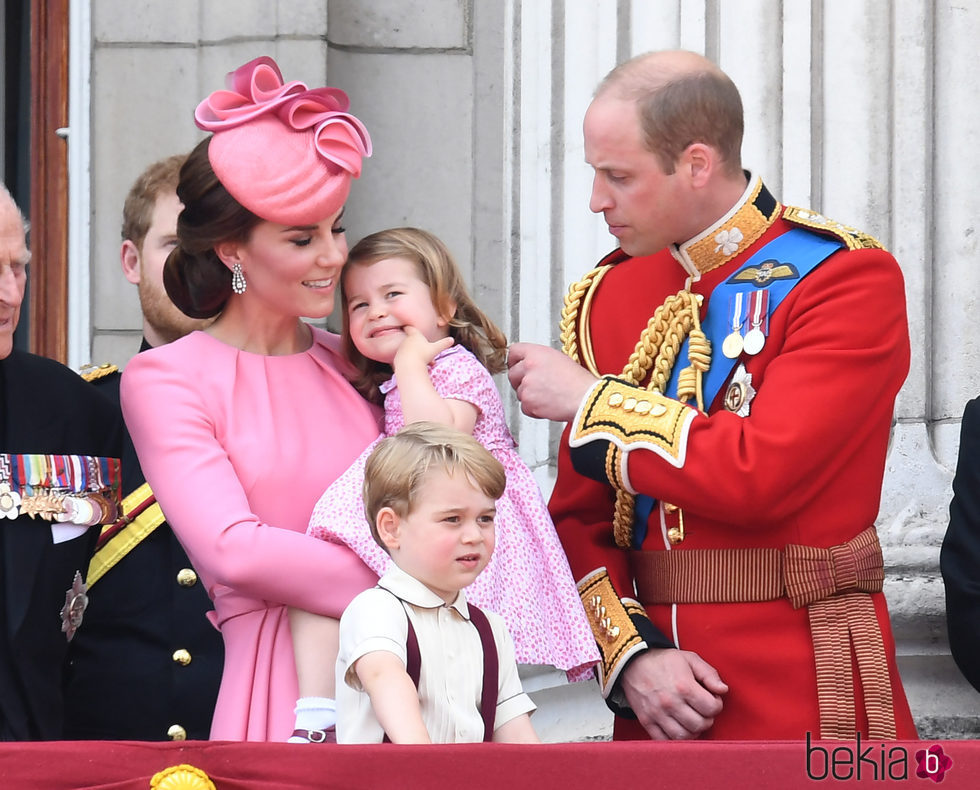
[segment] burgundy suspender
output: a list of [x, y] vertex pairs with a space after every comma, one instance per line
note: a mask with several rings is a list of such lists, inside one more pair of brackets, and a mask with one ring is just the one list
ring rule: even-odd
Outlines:
[[418, 689], [420, 678], [420, 667], [421, 659], [417, 636], [414, 627], [406, 609], [407, 627], [406, 650], [406, 670], [417, 690]]
[[[475, 605], [468, 603], [470, 614], [470, 620], [479, 633], [484, 659], [483, 683], [481, 697], [481, 716], [484, 722], [484, 742], [490, 742], [493, 736], [498, 693], [499, 671], [498, 656], [490, 624], [485, 614]], [[419, 685], [421, 658], [416, 632], [406, 609], [407, 628], [406, 649], [406, 671], [417, 689]], [[382, 742], [390, 742], [386, 733]]]
[[481, 610], [472, 604], [468, 604], [471, 621], [479, 631], [484, 657], [484, 665], [483, 686], [481, 700], [481, 715], [485, 724], [484, 737], [484, 742], [491, 742], [493, 736], [498, 693], [499, 674], [498, 663], [498, 656], [489, 621]]

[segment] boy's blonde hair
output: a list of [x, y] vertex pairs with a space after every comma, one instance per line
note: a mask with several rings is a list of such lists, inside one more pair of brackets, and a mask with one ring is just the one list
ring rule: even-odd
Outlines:
[[435, 469], [451, 475], [461, 472], [487, 496], [495, 500], [501, 497], [506, 486], [506, 476], [503, 466], [472, 436], [440, 424], [422, 421], [410, 424], [394, 435], [381, 440], [366, 462], [363, 496], [365, 514], [373, 537], [382, 548], [388, 550], [377, 532], [376, 519], [380, 510], [388, 506], [402, 518], [410, 514], [418, 503], [428, 473]]
[[351, 338], [348, 306], [347, 275], [355, 266], [369, 266], [384, 259], [401, 258], [414, 263], [421, 280], [429, 287], [432, 301], [438, 314], [449, 323], [449, 334], [457, 344], [467, 348], [493, 375], [506, 369], [507, 339], [503, 332], [475, 304], [469, 294], [459, 269], [445, 244], [435, 235], [419, 228], [403, 227], [379, 231], [363, 238], [350, 251], [341, 277], [341, 302], [343, 309], [343, 344], [346, 355], [352, 360], [358, 372], [352, 384], [369, 400], [380, 404], [383, 399], [378, 386], [393, 375], [390, 365], [365, 358], [356, 348]]

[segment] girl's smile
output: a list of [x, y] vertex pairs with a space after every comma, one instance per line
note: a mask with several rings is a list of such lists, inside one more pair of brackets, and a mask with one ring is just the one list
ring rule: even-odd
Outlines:
[[448, 337], [448, 320], [439, 314], [433, 303], [430, 288], [421, 278], [415, 263], [403, 258], [393, 257], [368, 264], [354, 263], [344, 273], [350, 336], [357, 350], [367, 358], [390, 365], [405, 338], [405, 327], [414, 327], [431, 342]]

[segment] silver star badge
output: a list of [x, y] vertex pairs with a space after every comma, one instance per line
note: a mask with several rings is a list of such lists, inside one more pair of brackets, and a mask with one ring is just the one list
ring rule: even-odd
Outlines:
[[82, 578], [80, 572], [76, 571], [74, 577], [72, 587], [66, 591], [66, 597], [65, 604], [60, 613], [62, 621], [61, 631], [66, 634], [66, 639], [70, 642], [81, 624], [84, 612], [88, 604], [87, 587]]
[[747, 417], [750, 412], [750, 403], [757, 393], [752, 384], [752, 375], [747, 372], [743, 364], [739, 364], [727, 388], [724, 400], [725, 409], [741, 417]]

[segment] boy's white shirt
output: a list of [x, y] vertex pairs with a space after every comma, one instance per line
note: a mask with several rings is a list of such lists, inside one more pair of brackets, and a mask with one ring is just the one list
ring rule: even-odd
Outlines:
[[[484, 724], [480, 714], [480, 697], [483, 680], [483, 657], [479, 634], [469, 621], [469, 608], [463, 593], [450, 606], [420, 582], [394, 565], [379, 581], [379, 587], [362, 592], [351, 603], [341, 618], [339, 655], [337, 665], [337, 738], [340, 743], [377, 743], [383, 740], [384, 733], [374, 714], [368, 695], [364, 692], [353, 669], [356, 660], [370, 652], [384, 650], [406, 661], [407, 611], [418, 638], [421, 661], [419, 691], [422, 719], [434, 743], [478, 742], [483, 740]], [[515, 660], [513, 643], [502, 618], [485, 610], [497, 646], [499, 670], [498, 697], [495, 728], [536, 708], [522, 690]]]

